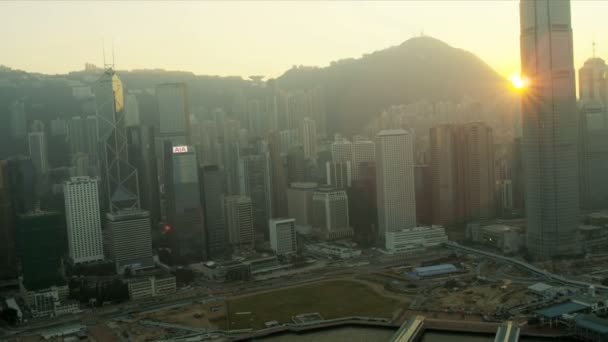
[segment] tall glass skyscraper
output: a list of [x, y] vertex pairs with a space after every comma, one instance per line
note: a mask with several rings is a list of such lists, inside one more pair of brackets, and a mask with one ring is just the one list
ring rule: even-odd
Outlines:
[[545, 258], [577, 252], [576, 236], [579, 208], [578, 159], [577, 151], [578, 135], [578, 121], [575, 90], [575, 76], [573, 66], [573, 47], [571, 23], [570, 4], [569, 0], [553, 0], [549, 1], [520, 1], [521, 53], [522, 74], [530, 81], [522, 96], [523, 136], [523, 154], [526, 189], [527, 245], [529, 252], [536, 257]]
[[107, 69], [97, 82], [94, 89], [97, 113], [99, 146], [101, 163], [101, 175], [105, 186], [104, 191], [109, 200], [109, 211], [114, 213], [123, 209], [134, 209], [139, 208], [139, 193], [137, 175], [137, 169], [129, 163], [124, 111], [124, 97], [122, 83], [118, 77], [112, 69]]

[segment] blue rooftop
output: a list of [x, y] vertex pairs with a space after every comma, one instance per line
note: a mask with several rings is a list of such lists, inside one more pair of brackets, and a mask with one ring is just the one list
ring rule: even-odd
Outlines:
[[454, 265], [450, 264], [440, 264], [438, 265], [429, 266], [423, 267], [418, 267], [414, 269], [415, 273], [420, 276], [440, 274], [449, 273], [458, 271], [458, 270]]
[[536, 311], [536, 313], [548, 318], [553, 318], [558, 317], [564, 314], [576, 313], [583, 310], [587, 308], [587, 306], [578, 303], [570, 302], [559, 304]]
[[575, 320], [577, 326], [593, 331], [600, 334], [608, 334], [608, 320], [600, 318], [594, 315], [577, 315]]

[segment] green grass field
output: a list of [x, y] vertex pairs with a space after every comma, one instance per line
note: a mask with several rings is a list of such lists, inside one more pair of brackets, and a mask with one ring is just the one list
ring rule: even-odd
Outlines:
[[[249, 328], [259, 329], [264, 327], [264, 322], [276, 320], [282, 323], [291, 322], [291, 316], [302, 313], [319, 312], [325, 319], [354, 315], [384, 317], [391, 319], [394, 311], [399, 307], [399, 303], [389, 298], [382, 297], [363, 284], [346, 281], [332, 281], [280, 290], [237, 299], [229, 300], [230, 329]], [[240, 312], [251, 312], [251, 314], [236, 315]]]

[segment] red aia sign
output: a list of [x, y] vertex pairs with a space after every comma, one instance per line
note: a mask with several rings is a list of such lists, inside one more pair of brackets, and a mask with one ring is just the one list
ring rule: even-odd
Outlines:
[[188, 152], [188, 146], [174, 146], [173, 149], [173, 153], [184, 153]]

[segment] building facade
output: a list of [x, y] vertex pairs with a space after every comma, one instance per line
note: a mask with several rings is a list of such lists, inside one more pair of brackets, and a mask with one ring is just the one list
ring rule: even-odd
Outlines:
[[90, 177], [74, 177], [64, 183], [63, 189], [65, 204], [69, 253], [71, 261], [76, 264], [99, 261], [104, 259], [99, 200], [98, 184], [98, 180]]
[[288, 254], [297, 252], [297, 242], [295, 226], [295, 220], [292, 218], [269, 219], [269, 232], [271, 248], [278, 255]]
[[253, 208], [251, 198], [247, 196], [239, 195], [235, 195], [233, 196], [227, 196], [224, 198], [225, 204], [225, 215], [230, 245], [239, 249], [253, 249], [254, 245], [254, 230], [253, 225], [254, 221], [253, 216]]
[[523, 153], [526, 193], [527, 247], [532, 255], [543, 258], [576, 253], [578, 249], [576, 242], [576, 233], [578, 225], [579, 202], [578, 163], [578, 124], [573, 63], [573, 53], [570, 1], [520, 1], [521, 51], [522, 74], [529, 79], [529, 86], [523, 91], [522, 102], [523, 132]]
[[313, 229], [316, 235], [323, 239], [330, 240], [350, 237], [354, 234], [350, 225], [349, 214], [348, 197], [346, 191], [342, 190], [337, 190], [330, 187], [324, 187], [316, 190], [313, 194], [312, 202], [313, 206]]
[[131, 269], [132, 271], [154, 267], [154, 262], [152, 252], [152, 245], [150, 221], [149, 213], [145, 210], [138, 209], [134, 210], [127, 210], [115, 213], [106, 213], [106, 231], [108, 242], [109, 252], [109, 256], [114, 262], [118, 273], [124, 273], [127, 268]]

